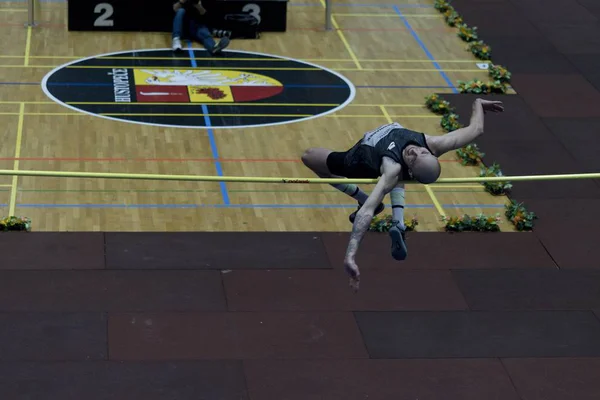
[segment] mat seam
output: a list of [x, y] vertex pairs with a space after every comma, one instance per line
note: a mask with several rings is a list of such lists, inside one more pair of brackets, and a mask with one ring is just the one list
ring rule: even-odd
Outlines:
[[515, 392], [515, 393], [519, 399], [519, 400], [523, 400], [523, 398], [520, 393], [514, 382], [512, 377], [509, 372], [502, 358], [498, 356], [498, 359], [509, 380], [509, 381]]

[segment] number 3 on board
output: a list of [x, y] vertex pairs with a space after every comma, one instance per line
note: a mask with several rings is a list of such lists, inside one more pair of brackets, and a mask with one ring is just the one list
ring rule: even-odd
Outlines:
[[242, 8], [242, 12], [247, 12], [252, 16], [257, 19], [257, 23], [260, 24], [261, 20], [260, 11], [260, 7], [256, 4], [250, 3], [252, 4], [247, 4]]
[[111, 19], [107, 19], [113, 15], [114, 10], [112, 5], [107, 3], [98, 3], [94, 9], [94, 14], [102, 14], [98, 16], [94, 23], [94, 26], [113, 26], [115, 22]]

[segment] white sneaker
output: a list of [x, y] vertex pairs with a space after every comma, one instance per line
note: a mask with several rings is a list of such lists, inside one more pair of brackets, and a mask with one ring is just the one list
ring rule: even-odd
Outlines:
[[172, 43], [172, 48], [174, 51], [177, 50], [182, 50], [182, 45], [180, 39], [180, 38], [175, 37], [177, 38], [173, 38]]

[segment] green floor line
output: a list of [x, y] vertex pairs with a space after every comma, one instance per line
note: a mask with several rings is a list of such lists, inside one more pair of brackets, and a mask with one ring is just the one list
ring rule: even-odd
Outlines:
[[[137, 190], [133, 189], [129, 190], [91, 190], [45, 189], [19, 189], [18, 192], [49, 193], [214, 193], [220, 192], [220, 190], [211, 190], [193, 189], [187, 190], [183, 189], [179, 190], [168, 190], [164, 189], [160, 190], [143, 189]], [[336, 190], [262, 190], [240, 189], [238, 190], [228, 190], [232, 193], [318, 193], [322, 194], [335, 193], [340, 193]], [[484, 192], [483, 188], [474, 188], [472, 189], [465, 189], [455, 190], [449, 189], [435, 190], [435, 193], [463, 193]], [[428, 193], [424, 190], [407, 190], [406, 193]], [[1, 188], [0, 192], [10, 192], [10, 188]]]

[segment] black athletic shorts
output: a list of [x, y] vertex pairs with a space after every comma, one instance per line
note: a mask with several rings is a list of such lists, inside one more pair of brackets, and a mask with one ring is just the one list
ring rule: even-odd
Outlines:
[[331, 152], [327, 158], [326, 164], [330, 172], [335, 175], [347, 178], [366, 179], [376, 179], [382, 176], [378, 167], [379, 163], [378, 160], [371, 160], [370, 154], [366, 152], [363, 146], [361, 145], [362, 139], [348, 150], [343, 152]]

